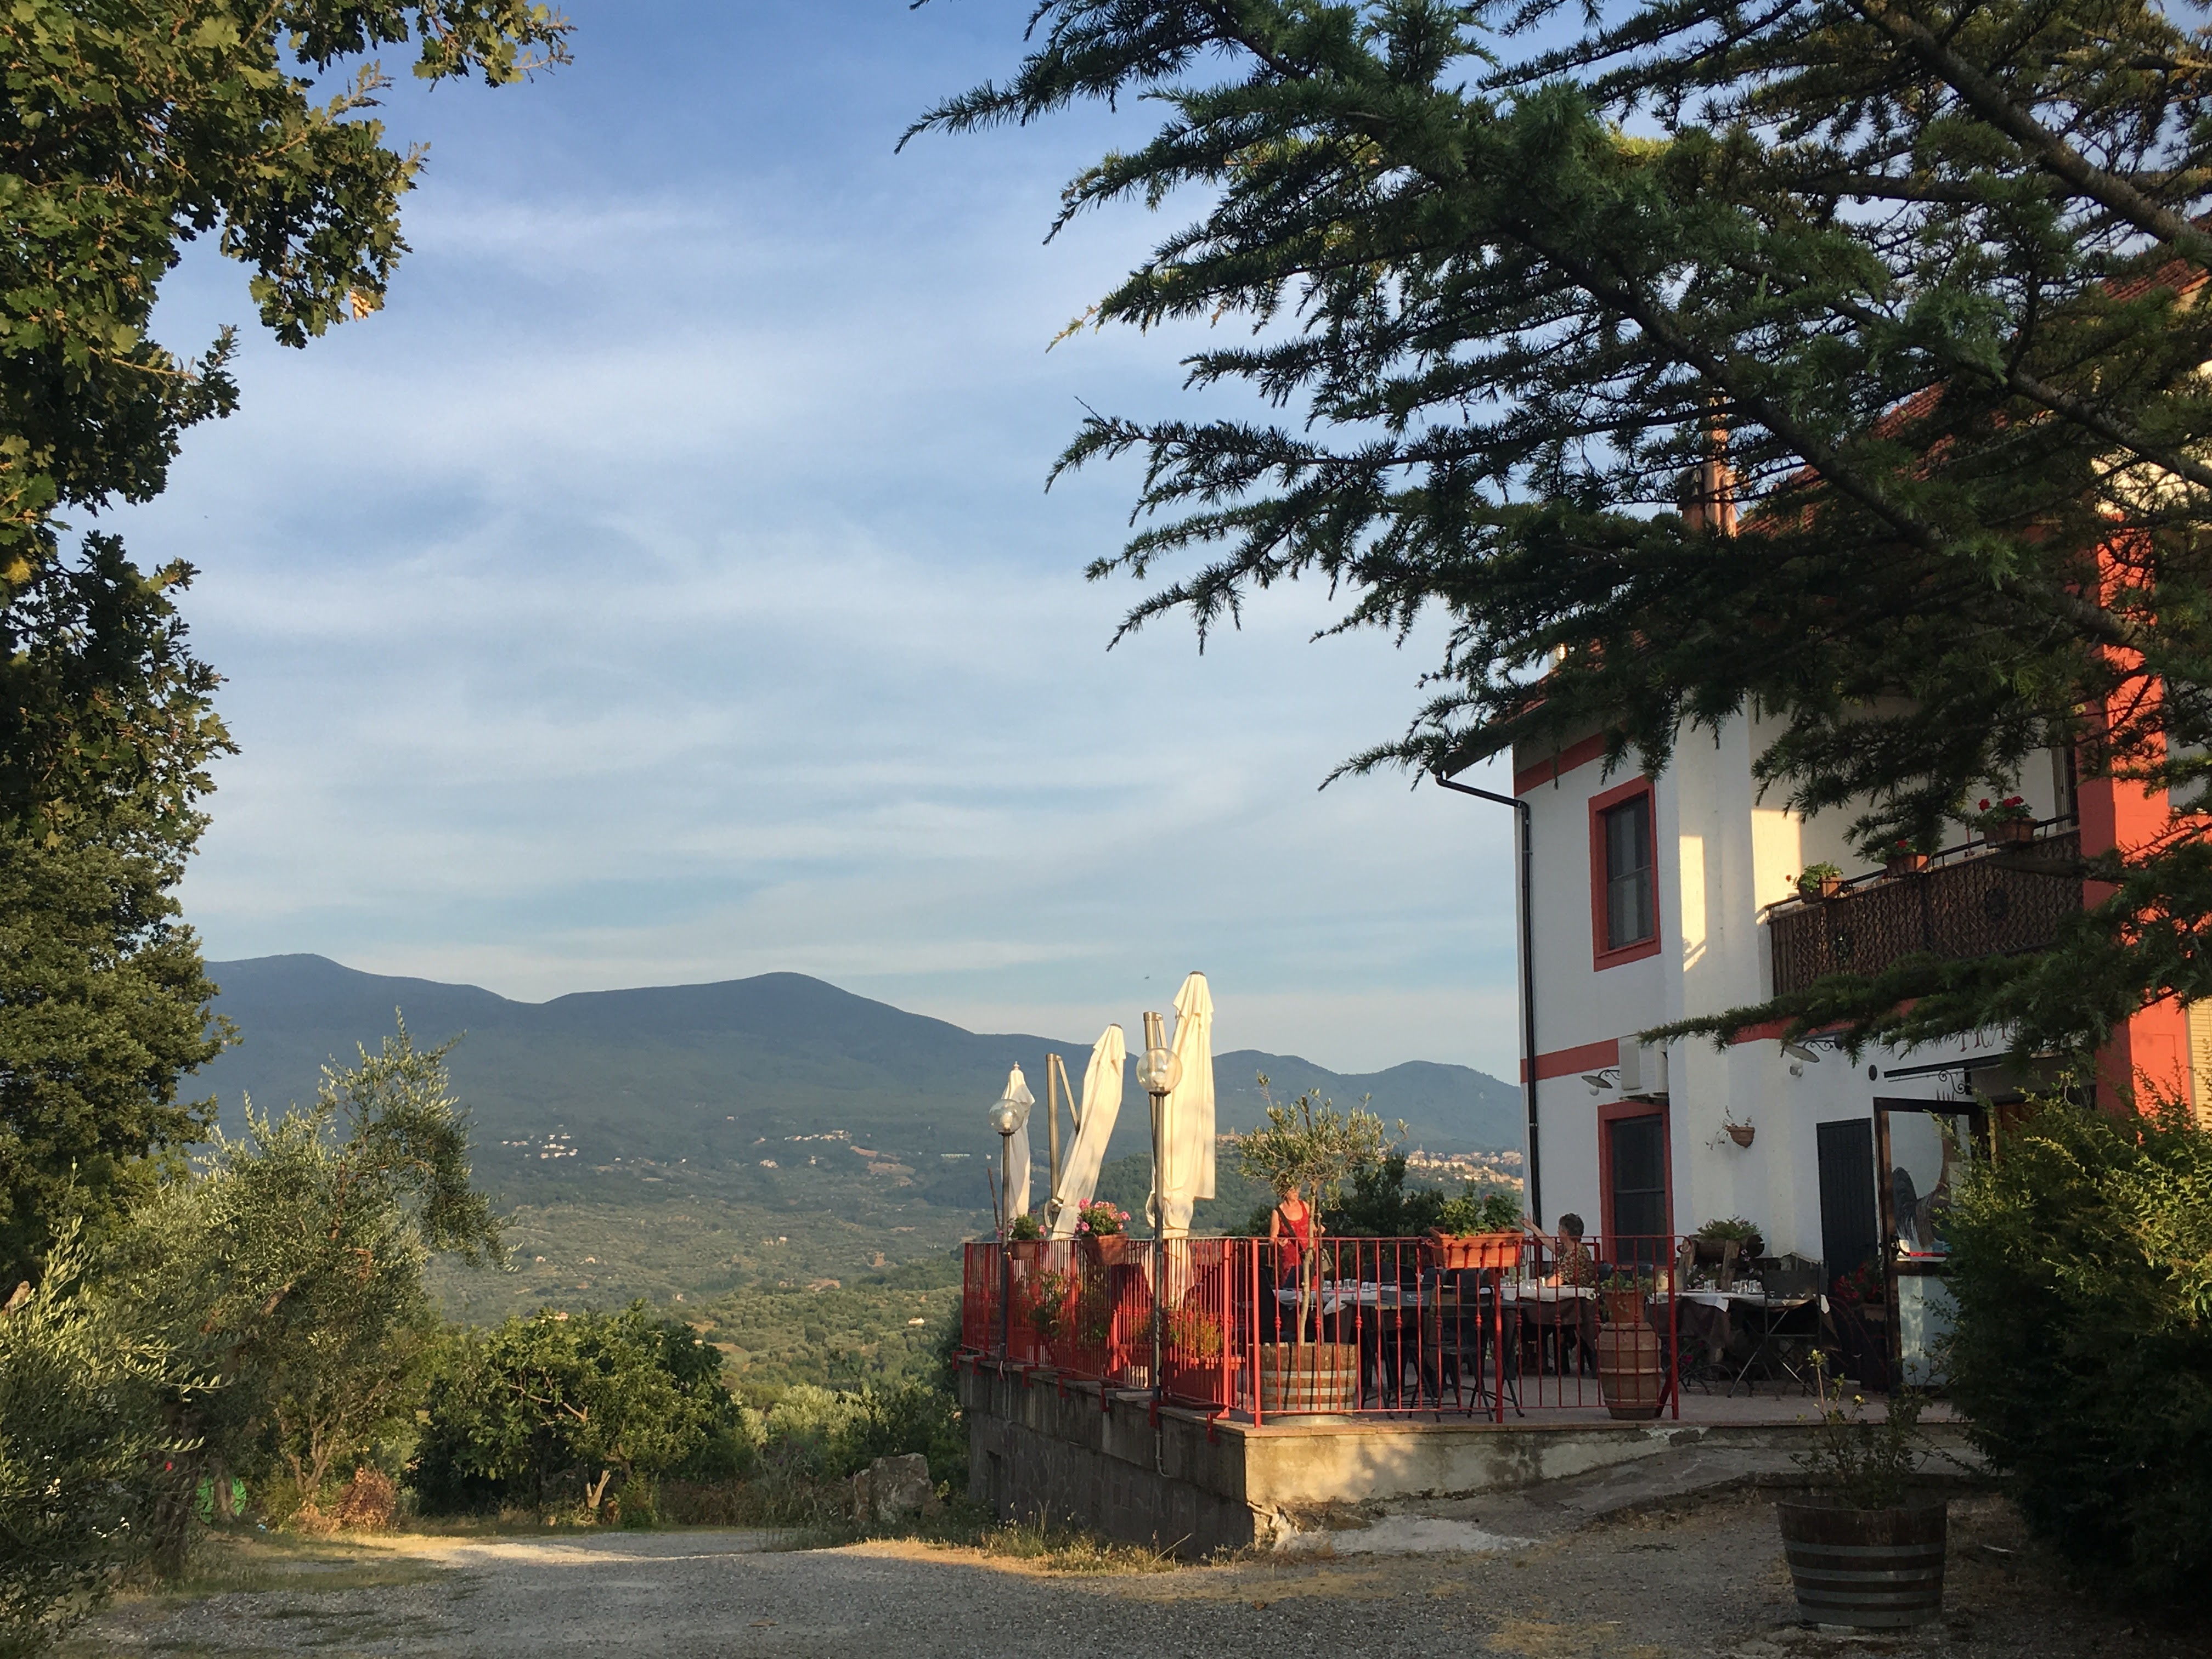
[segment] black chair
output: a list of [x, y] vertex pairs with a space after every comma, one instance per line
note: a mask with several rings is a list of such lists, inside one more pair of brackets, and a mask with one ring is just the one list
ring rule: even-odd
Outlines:
[[[1442, 1410], [1444, 1386], [1449, 1383], [1455, 1406], [1471, 1414], [1477, 1407], [1495, 1404], [1493, 1388], [1500, 1367], [1497, 1360], [1502, 1354], [1504, 1389], [1517, 1415], [1523, 1415], [1520, 1397], [1522, 1318], [1518, 1306], [1507, 1306], [1501, 1322], [1497, 1313], [1497, 1287], [1482, 1273], [1454, 1271], [1433, 1274], [1423, 1297], [1422, 1385], [1435, 1409]], [[1465, 1399], [1468, 1382], [1473, 1382], [1473, 1400]]]

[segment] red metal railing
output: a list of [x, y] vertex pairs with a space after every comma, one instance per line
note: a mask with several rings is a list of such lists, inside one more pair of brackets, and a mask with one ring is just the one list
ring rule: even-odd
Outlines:
[[1685, 1352], [1683, 1308], [1696, 1269], [1685, 1240], [1669, 1235], [1560, 1244], [1550, 1238], [1501, 1235], [1475, 1247], [1413, 1238], [1326, 1238], [1302, 1257], [1290, 1242], [1235, 1237], [1151, 1242], [1124, 1238], [967, 1246], [963, 1345], [970, 1356], [1123, 1389], [1153, 1389], [1154, 1297], [1159, 1296], [1160, 1396], [1248, 1420], [1321, 1413], [1443, 1417], [1605, 1410], [1629, 1389], [1679, 1416], [1681, 1382], [1699, 1357]]

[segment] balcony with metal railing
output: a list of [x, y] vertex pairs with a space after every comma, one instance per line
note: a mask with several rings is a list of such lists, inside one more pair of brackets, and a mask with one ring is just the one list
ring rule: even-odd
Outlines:
[[1799, 991], [1829, 974], [1872, 975], [1912, 954], [1958, 960], [2024, 952], [2051, 945], [2065, 919], [2083, 908], [2080, 832], [2073, 817], [2037, 823], [2025, 838], [2011, 841], [1975, 840], [1931, 855], [1923, 868], [1909, 872], [1878, 872], [1844, 883], [1830, 896], [1795, 898], [1767, 908], [1775, 994]]

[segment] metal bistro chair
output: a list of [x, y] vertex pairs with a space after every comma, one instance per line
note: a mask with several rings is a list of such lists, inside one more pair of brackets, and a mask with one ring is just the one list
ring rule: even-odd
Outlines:
[[[1521, 1311], [1517, 1306], [1505, 1307], [1500, 1330], [1495, 1323], [1498, 1291], [1491, 1276], [1480, 1271], [1431, 1270], [1423, 1285], [1423, 1387], [1435, 1409], [1442, 1410], [1444, 1384], [1449, 1379], [1455, 1405], [1467, 1413], [1497, 1402], [1492, 1389], [1498, 1366], [1492, 1354], [1502, 1354], [1504, 1389], [1516, 1416], [1524, 1415], [1519, 1395], [1522, 1336]], [[1473, 1381], [1473, 1400], [1465, 1399], [1468, 1380]]]

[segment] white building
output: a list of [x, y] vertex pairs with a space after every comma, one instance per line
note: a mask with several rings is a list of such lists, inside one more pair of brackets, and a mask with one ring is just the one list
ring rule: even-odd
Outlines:
[[[1723, 1051], [1703, 1040], [1641, 1046], [1637, 1031], [1756, 1003], [1834, 967], [1868, 972], [1916, 948], [1960, 957], [2035, 947], [2084, 897], [2079, 877], [2038, 869], [2122, 841], [2133, 844], [2167, 822], [2166, 801], [2100, 782], [2074, 785], [2069, 757], [2050, 755], [2018, 784], [2037, 822], [2034, 842], [2002, 846], [1968, 839], [1914, 874], [1869, 869], [1845, 841], [1846, 812], [1805, 819], [1759, 799], [1751, 763], [1771, 735], [1740, 717], [1717, 733], [1688, 733], [1662, 775], [1647, 781], [1631, 761], [1607, 774], [1601, 733], [1552, 753], [1515, 753], [1515, 796], [1528, 812], [1528, 914], [1534, 1056], [1528, 1163], [1533, 1208], [1547, 1229], [1577, 1213], [1605, 1259], [1662, 1259], [1656, 1237], [1693, 1232], [1708, 1219], [1740, 1217], [1759, 1225], [1769, 1253], [1822, 1261], [1826, 1282], [1870, 1261], [1887, 1280], [1891, 1351], [1911, 1372], [1943, 1248], [1933, 1225], [1954, 1160], [1972, 1155], [1978, 1098], [2014, 1099], [2024, 1079], [2006, 1071], [2004, 1034], [1850, 1058], [1819, 1036], [1785, 1050], [1778, 1030], [1744, 1034]], [[2141, 1013], [2104, 1056], [2108, 1079], [2198, 1093], [2190, 1018], [2166, 1005]], [[1842, 867], [1846, 885], [1828, 900], [1801, 900], [1794, 878], [1820, 861]]]

